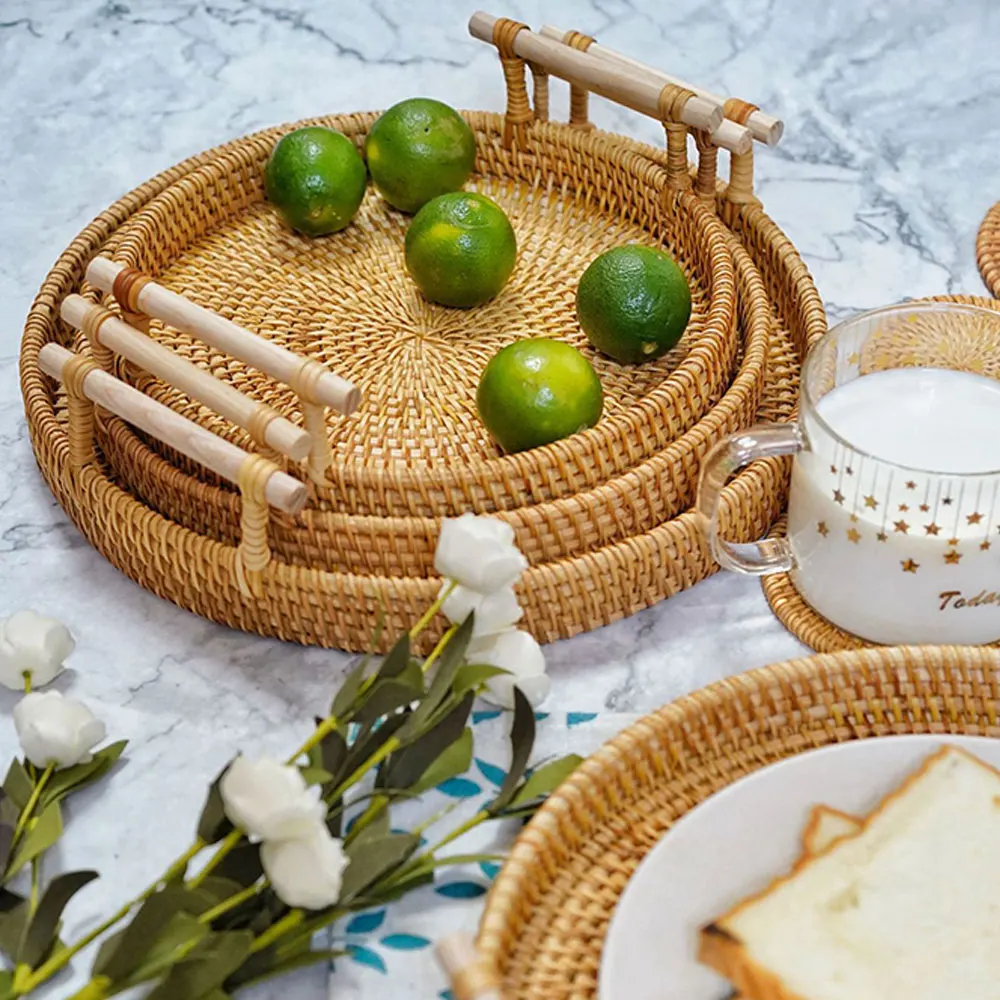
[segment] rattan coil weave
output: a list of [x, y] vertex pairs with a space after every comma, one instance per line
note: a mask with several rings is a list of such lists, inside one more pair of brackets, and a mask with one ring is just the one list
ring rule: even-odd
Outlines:
[[[761, 577], [763, 592], [775, 616], [794, 637], [817, 652], [828, 653], [870, 648], [876, 645], [840, 628], [815, 611], [799, 594], [788, 573], [777, 573]], [[981, 349], [974, 358], [952, 353], [941, 358], [917, 355], [913, 363], [933, 364], [938, 361], [945, 366], [987, 374], [996, 378], [1000, 376], [995, 364], [989, 363], [1000, 354], [1000, 346], [993, 337], [990, 342], [979, 345]], [[954, 302], [1000, 311], [1000, 301], [973, 296], [952, 295], [932, 297], [932, 301]], [[773, 527], [771, 534], [779, 538], [786, 530], [785, 518], [780, 518]], [[898, 362], [889, 351], [888, 356], [893, 363]]]
[[[690, 507], [700, 458], [716, 439], [760, 419], [790, 419], [804, 350], [826, 329], [822, 307], [805, 267], [782, 232], [753, 204], [729, 205], [722, 185], [716, 205], [666, 185], [661, 151], [604, 133], [537, 121], [511, 150], [504, 145], [501, 116], [471, 112], [479, 153], [473, 185], [501, 201], [515, 222], [522, 248], [516, 279], [500, 298], [480, 312], [445, 310], [424, 303], [401, 275], [402, 220], [370, 195], [353, 227], [325, 241], [307, 241], [282, 229], [261, 198], [261, 166], [283, 126], [213, 150], [145, 184], [99, 217], [63, 254], [29, 314], [22, 354], [22, 382], [36, 455], [54, 492], [90, 540], [130, 577], [184, 607], [233, 626], [300, 641], [351, 649], [365, 648], [380, 604], [389, 608], [388, 634], [408, 626], [435, 593], [432, 556], [441, 517], [472, 508], [508, 519], [532, 565], [520, 588], [529, 629], [546, 641], [613, 621], [691, 585], [715, 570]], [[243, 594], [233, 577], [240, 522], [239, 493], [114, 417], [97, 414], [99, 462], [71, 475], [65, 449], [65, 400], [37, 369], [37, 351], [49, 340], [84, 347], [56, 317], [60, 299], [80, 286], [82, 267], [97, 252], [154, 274], [158, 281], [359, 381], [372, 410], [328, 424], [336, 461], [314, 501], [298, 519], [272, 513], [269, 532], [273, 561], [263, 570], [259, 596]], [[595, 253], [629, 237], [660, 242], [682, 262], [694, 290], [694, 318], [679, 348], [658, 365], [626, 370], [594, 356], [609, 396], [607, 416], [595, 430], [523, 455], [498, 456], [470, 410], [476, 374], [488, 353], [517, 336], [544, 334], [583, 343], [571, 312], [576, 278]], [[727, 490], [724, 520], [733, 536], [748, 538], [767, 530], [783, 504], [785, 464], [772, 461], [752, 466]], [[150, 334], [250, 395], [297, 420], [296, 401], [289, 391], [153, 320]], [[249, 436], [175, 390], [118, 359], [116, 374], [241, 447], [253, 448]], [[375, 115], [359, 114], [313, 120], [341, 129], [360, 144]]]
[[1000, 298], [1000, 202], [997, 202], [988, 212], [979, 229], [976, 244], [977, 261], [983, 280], [993, 296]]
[[718, 790], [767, 765], [817, 747], [852, 740], [911, 733], [952, 733], [1000, 737], [1000, 651], [965, 647], [892, 647], [816, 656], [760, 669], [727, 679], [674, 702], [638, 722], [595, 753], [554, 794], [518, 838], [489, 895], [478, 938], [479, 955], [501, 973], [505, 1000], [588, 1000], [596, 996], [601, 953], [608, 924], [621, 893], [641, 860], [680, 817]]

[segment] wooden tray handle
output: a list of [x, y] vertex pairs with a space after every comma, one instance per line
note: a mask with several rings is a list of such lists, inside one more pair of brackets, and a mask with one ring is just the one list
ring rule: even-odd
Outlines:
[[236, 553], [235, 573], [244, 593], [260, 596], [263, 570], [271, 559], [267, 538], [270, 506], [294, 516], [304, 508], [309, 494], [305, 485], [285, 473], [263, 456], [250, 454], [113, 377], [88, 358], [74, 354], [56, 343], [47, 343], [38, 354], [39, 367], [51, 377], [65, 383], [68, 398], [70, 457], [74, 470], [94, 461], [94, 403], [100, 406], [239, 486], [242, 494], [241, 541]]
[[258, 444], [281, 453], [296, 461], [304, 461], [310, 453], [311, 439], [308, 433], [283, 417], [271, 407], [257, 402], [125, 323], [109, 310], [89, 302], [78, 294], [69, 294], [60, 306], [60, 316], [74, 327], [83, 331], [93, 356], [103, 369], [110, 372], [113, 351], [209, 407], [217, 413], [248, 431]]
[[286, 384], [298, 395], [306, 427], [312, 442], [308, 470], [315, 482], [324, 483], [330, 456], [325, 413], [327, 406], [345, 415], [353, 413], [361, 403], [361, 392], [350, 382], [331, 372], [316, 360], [302, 357], [241, 327], [225, 318], [160, 285], [146, 275], [99, 255], [91, 260], [86, 270], [86, 279], [101, 290], [114, 294], [124, 312], [144, 314], [155, 318], [210, 345]]
[[473, 940], [466, 934], [453, 934], [438, 941], [435, 948], [437, 960], [448, 977], [456, 1000], [503, 1000], [499, 978], [493, 970], [485, 965], [477, 954]]
[[661, 121], [667, 112], [688, 127], [715, 130], [723, 120], [723, 108], [718, 104], [671, 84], [664, 86], [633, 70], [611, 64], [589, 53], [534, 33], [525, 25], [479, 11], [472, 15], [469, 24], [470, 35], [498, 47], [508, 85], [508, 122], [510, 138], [533, 117], [528, 106], [523, 71], [524, 62], [545, 72]]

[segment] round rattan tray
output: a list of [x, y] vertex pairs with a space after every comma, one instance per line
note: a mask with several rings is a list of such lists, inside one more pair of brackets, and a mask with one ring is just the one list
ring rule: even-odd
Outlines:
[[610, 918], [624, 887], [642, 859], [679, 818], [722, 787], [769, 764], [813, 748], [844, 741], [910, 733], [953, 733], [1000, 737], [1000, 650], [962, 647], [894, 647], [816, 656], [756, 670], [724, 680], [668, 705], [629, 728], [591, 757], [558, 789], [520, 835], [490, 893], [478, 936], [479, 954], [501, 974], [505, 1000], [582, 1000], [596, 996], [601, 950]]
[[1000, 298], [1000, 202], [996, 202], [986, 215], [979, 230], [976, 245], [977, 261], [984, 282], [994, 297]]
[[[293, 126], [272, 129], [207, 152], [148, 182], [103, 213], [68, 248], [46, 280], [28, 318], [22, 352], [22, 386], [38, 462], [56, 496], [95, 546], [141, 585], [207, 617], [263, 634], [350, 649], [366, 648], [379, 608], [388, 609], [388, 636], [409, 626], [436, 592], [432, 560], [441, 518], [472, 510], [509, 520], [531, 564], [519, 591], [527, 625], [542, 641], [567, 636], [622, 617], [699, 581], [715, 569], [690, 506], [701, 456], [719, 437], [762, 419], [787, 420], [793, 415], [800, 360], [826, 324], [819, 297], [795, 249], [755, 202], [745, 162], [739, 185], [693, 184], [686, 160], [666, 162], [662, 151], [591, 129], [536, 120], [511, 133], [505, 116], [470, 111], [478, 153], [472, 186], [498, 200], [512, 218], [521, 248], [515, 277], [500, 298], [476, 311], [449, 310], [426, 303], [406, 278], [400, 255], [406, 220], [370, 194], [353, 226], [332, 237], [311, 241], [283, 229], [263, 199], [262, 167], [276, 138]], [[96, 253], [153, 275], [157, 282], [358, 383], [366, 400], [356, 415], [327, 419], [334, 463], [300, 515], [270, 514], [270, 559], [256, 595], [239, 585], [240, 494], [224, 481], [114, 416], [97, 413], [97, 461], [78, 469], [69, 461], [65, 395], [38, 370], [38, 351], [51, 340], [84, 351], [87, 344], [58, 318], [59, 303], [71, 291], [97, 301], [101, 294], [80, 280], [83, 268]], [[501, 455], [488, 440], [474, 412], [475, 383], [486, 357], [519, 336], [552, 336], [585, 346], [572, 309], [576, 281], [589, 260], [606, 247], [634, 238], [664, 246], [681, 262], [693, 290], [693, 319], [678, 349], [656, 364], [625, 369], [591, 352], [609, 401], [597, 428], [520, 455]], [[291, 390], [153, 319], [149, 335], [246, 394], [298, 422], [298, 402]], [[733, 536], [748, 538], [766, 531], [784, 504], [785, 464], [771, 460], [750, 468], [727, 489], [724, 521]], [[251, 437], [179, 391], [117, 358], [113, 373], [219, 436], [251, 451]], [[363, 144], [374, 113], [315, 118]]]

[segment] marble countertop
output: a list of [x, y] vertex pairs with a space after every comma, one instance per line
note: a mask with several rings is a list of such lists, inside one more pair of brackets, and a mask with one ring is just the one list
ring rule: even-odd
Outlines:
[[[347, 657], [238, 634], [195, 617], [139, 589], [94, 552], [63, 515], [37, 473], [22, 413], [16, 370], [20, 330], [31, 299], [52, 261], [91, 217], [145, 178], [203, 148], [269, 124], [325, 112], [380, 108], [417, 93], [473, 108], [502, 108], [502, 81], [494, 50], [468, 38], [465, 26], [473, 6], [461, 0], [360, 2], [229, 0], [4, 0], [0, 13], [0, 429], [0, 615], [31, 605], [62, 617], [79, 639], [72, 670], [59, 685], [98, 705], [114, 736], [131, 738], [130, 763], [101, 795], [80, 798], [62, 856], [66, 864], [97, 861], [105, 876], [69, 914], [70, 932], [150, 878], [187, 843], [205, 782], [238, 747], [281, 753], [299, 741], [313, 708], [324, 703]], [[948, 292], [983, 293], [974, 258], [975, 230], [1000, 191], [1000, 66], [995, 53], [1000, 7], [989, 0], [913, 3], [909, 0], [846, 0], [833, 6], [784, 0], [678, 0], [666, 6], [653, 0], [512, 0], [501, 12], [536, 25], [548, 22], [584, 30], [613, 47], [719, 90], [749, 97], [787, 121], [784, 141], [757, 156], [759, 191], [767, 208], [803, 253], [833, 317], [908, 297]], [[550, 705], [561, 710], [640, 713], [720, 677], [803, 652], [770, 615], [756, 581], [721, 575], [631, 619], [548, 648], [554, 685]], [[655, 123], [595, 99], [592, 114], [599, 125], [659, 143], [663, 133]], [[322, 996], [320, 972], [296, 980], [296, 996]], [[16, 746], [10, 721], [0, 721], [0, 750], [9, 755]]]

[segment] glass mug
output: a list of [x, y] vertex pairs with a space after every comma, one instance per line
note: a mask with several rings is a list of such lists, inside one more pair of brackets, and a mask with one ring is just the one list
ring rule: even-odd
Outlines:
[[[831, 329], [810, 351], [803, 369], [797, 423], [756, 427], [727, 437], [709, 452], [702, 467], [697, 504], [712, 553], [723, 568], [753, 576], [788, 571], [795, 588], [810, 606], [835, 625], [875, 643], [981, 644], [1000, 639], [1000, 380], [1000, 312], [954, 303], [911, 303], [875, 310], [852, 318]], [[756, 459], [794, 454], [786, 536], [739, 544], [721, 538], [718, 521], [721, 490], [731, 474]]]

